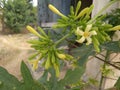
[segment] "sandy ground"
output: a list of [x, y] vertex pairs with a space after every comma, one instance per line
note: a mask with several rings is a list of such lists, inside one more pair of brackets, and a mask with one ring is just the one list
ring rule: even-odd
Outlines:
[[20, 65], [22, 60], [26, 62], [27, 63], [28, 58], [31, 54], [33, 51], [33, 49], [29, 46], [31, 45], [26, 42], [29, 40], [34, 38], [36, 37], [30, 34], [16, 34], [14, 35], [0, 35], [0, 66], [1, 66], [7, 69], [10, 73], [14, 75], [18, 78], [21, 78], [20, 69]]

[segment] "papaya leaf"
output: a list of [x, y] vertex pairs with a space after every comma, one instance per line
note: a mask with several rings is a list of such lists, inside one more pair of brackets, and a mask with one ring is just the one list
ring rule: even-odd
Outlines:
[[65, 85], [72, 84], [79, 82], [82, 75], [83, 75], [84, 71], [84, 67], [80, 67], [78, 68], [73, 69], [75, 70], [70, 70], [72, 69], [67, 70], [66, 74], [64, 78], [65, 79], [63, 79], [59, 81]]
[[95, 51], [93, 45], [83, 45], [83, 46], [72, 49], [71, 53], [72, 53], [74, 57], [79, 58], [78, 61], [78, 65], [83, 66], [86, 62], [89, 56], [91, 55], [95, 55]]
[[23, 81], [23, 83], [21, 87], [22, 89], [20, 90], [45, 90], [44, 86], [42, 85], [38, 82], [34, 80], [31, 74], [31, 73], [28, 68], [26, 64], [22, 61], [21, 66], [21, 71], [24, 83]]
[[115, 84], [114, 86], [115, 86], [117, 90], [120, 90], [120, 76], [119, 78]]
[[31, 90], [31, 89], [33, 85], [34, 80], [33, 79], [31, 74], [25, 63], [22, 61], [21, 66], [21, 71], [24, 82], [25, 86], [27, 90]]
[[9, 74], [7, 70], [2, 67], [0, 67], [0, 90], [20, 90], [19, 87], [21, 84], [18, 80], [17, 78], [10, 74]]
[[116, 53], [120, 52], [120, 41], [111, 41], [106, 43], [100, 46], [102, 47], [102, 48], [107, 50], [112, 51]]
[[46, 71], [48, 70], [44, 71], [43, 75], [38, 79], [38, 83], [39, 82], [42, 84], [46, 84], [47, 82], [48, 75], [48, 71]]

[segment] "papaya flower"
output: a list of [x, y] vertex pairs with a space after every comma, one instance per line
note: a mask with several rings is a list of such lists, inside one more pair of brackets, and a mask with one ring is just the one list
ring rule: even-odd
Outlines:
[[80, 39], [76, 40], [78, 43], [82, 43], [86, 40], [87, 41], [86, 45], [88, 45], [92, 43], [92, 39], [91, 36], [93, 35], [97, 35], [97, 32], [94, 30], [90, 31], [92, 27], [92, 24], [88, 24], [90, 25], [87, 25], [84, 31], [79, 28], [81, 27], [77, 27], [77, 30], [75, 32], [76, 35], [82, 37]]
[[115, 27], [108, 29], [111, 31], [120, 30], [120, 25], [116, 25], [118, 26], [113, 26]]
[[45, 39], [45, 37], [44, 37], [38, 33], [35, 29], [28, 25], [27, 27], [26, 25], [27, 30], [37, 36], [43, 39]]
[[53, 6], [54, 5], [49, 4], [48, 6], [51, 11], [60, 16], [65, 18], [69, 18], [68, 17], [62, 14], [58, 9]]
[[33, 60], [29, 61], [30, 63], [31, 65], [32, 63], [32, 69], [35, 70], [39, 67], [38, 66], [39, 60]]
[[64, 60], [66, 57], [66, 55], [64, 54], [57, 53], [57, 55], [59, 58]]

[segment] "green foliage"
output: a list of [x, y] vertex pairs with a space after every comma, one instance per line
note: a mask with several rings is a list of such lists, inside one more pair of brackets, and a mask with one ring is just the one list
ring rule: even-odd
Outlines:
[[[78, 12], [80, 8], [81, 4], [81, 1], [79, 1], [76, 8], [71, 7], [70, 11], [71, 13], [67, 16], [64, 15], [58, 10], [53, 6], [51, 4], [49, 7], [52, 11], [62, 17], [59, 19], [57, 23], [54, 27], [56, 30], [60, 30], [62, 31], [60, 33], [61, 37], [56, 39], [51, 38], [50, 34], [46, 34], [46, 33], [42, 28], [38, 27], [39, 33], [33, 28], [31, 26], [27, 26], [27, 29], [32, 33], [37, 36], [38, 36], [39, 39], [27, 41], [31, 44], [31, 47], [35, 49], [36, 53], [34, 54], [29, 58], [34, 70], [38, 68], [39, 61], [42, 61], [41, 67], [42, 65], [45, 69], [43, 74], [38, 81], [34, 80], [29, 70], [23, 61], [21, 64], [21, 71], [23, 79], [23, 81], [19, 81], [8, 73], [2, 68], [3, 72], [1, 78], [0, 76], [1, 83], [0, 81], [1, 86], [0, 88], [4, 90], [6, 89], [7, 82], [9, 80], [14, 81], [10, 79], [14, 79], [17, 83], [13, 83], [13, 85], [10, 84], [8, 87], [10, 87], [9, 89], [16, 87], [17, 90], [69, 90], [81, 90], [81, 88], [83, 88], [85, 82], [82, 81], [82, 76], [85, 70], [85, 65], [89, 58], [89, 56], [96, 56], [101, 52], [104, 50], [117, 53], [120, 52], [120, 41], [112, 41], [110, 37], [109, 32], [114, 31], [120, 29], [120, 26], [117, 26], [117, 29], [110, 24], [105, 23], [105, 22], [101, 20], [105, 17], [104, 16], [100, 16], [103, 10], [113, 3], [117, 1], [119, 0], [116, 0], [112, 1], [99, 12], [96, 16], [91, 19], [90, 16], [91, 11], [92, 13], [93, 5], [84, 9], [80, 12]], [[24, 8], [31, 8], [31, 6], [28, 6], [26, 1], [17, 3], [16, 0], [13, 1], [11, 0], [4, 3], [5, 5], [9, 4], [7, 5], [9, 6], [4, 6], [4, 9], [9, 9], [20, 14], [20, 9], [21, 3], [25, 5], [26, 5]], [[67, 69], [64, 77], [61, 79], [60, 75], [62, 71], [63, 66], [66, 65], [66, 62], [69, 63], [71, 69]], [[7, 15], [6, 13], [6, 17], [11, 16], [9, 23], [14, 21], [14, 14], [10, 12], [9, 11]], [[104, 60], [98, 57], [101, 61], [104, 61], [104, 66], [105, 66], [109, 55], [108, 54], [110, 53], [107, 53]], [[107, 75], [110, 71], [109, 69], [105, 68], [103, 68], [103, 70], [102, 74]], [[92, 84], [96, 84], [96, 80], [90, 78], [88, 82]], [[63, 46], [61, 46], [64, 41], [68, 42], [66, 46], [69, 45], [67, 49]], [[15, 4], [18, 3], [18, 6], [16, 6], [17, 10], [14, 10], [14, 4]], [[7, 78], [2, 78], [5, 74], [8, 76], [8, 80], [5, 79]], [[15, 15], [20, 17], [17, 18], [23, 19], [23, 16]], [[27, 16], [26, 22], [28, 21], [29, 16]], [[24, 13], [26, 16], [29, 12], [28, 10], [26, 15], [26, 13]], [[108, 63], [111, 65], [115, 67], [112, 63]], [[102, 85], [102, 79], [99, 84]], [[67, 50], [70, 50], [68, 54]], [[25, 25], [27, 23], [22, 23]], [[25, 12], [23, 8], [22, 10]], [[17, 24], [15, 22], [15, 24], [13, 26]], [[11, 77], [13, 77], [9, 79], [9, 77]], [[7, 19], [6, 22], [8, 22]]]
[[120, 76], [119, 78], [115, 84], [116, 90], [120, 90]]
[[[49, 71], [45, 71], [43, 75], [39, 80], [39, 82], [43, 84], [44, 86], [45, 84], [45, 87], [49, 90], [73, 90], [71, 86], [71, 85], [77, 83], [75, 82], [80, 82], [80, 79], [84, 72], [84, 68], [80, 67], [78, 68], [73, 69], [75, 70], [69, 69], [68, 69], [64, 77], [64, 78], [59, 80], [59, 78], [55, 78], [55, 76], [54, 71], [50, 70]], [[52, 74], [51, 75], [51, 76], [48, 81], [48, 73]], [[67, 88], [68, 87], [70, 88]], [[80, 90], [80, 87], [79, 88]]]
[[[22, 81], [18, 81], [17, 78], [16, 78], [12, 75], [7, 72], [4, 68], [0, 67], [0, 90], [67, 90], [63, 88], [67, 86], [68, 86], [77, 82], [81, 80], [80, 79], [83, 73], [84, 73], [84, 69], [82, 68], [77, 68], [73, 70], [69, 69], [66, 73], [65, 77], [64, 78], [60, 80], [55, 77], [55, 75], [54, 71], [50, 70], [51, 77], [50, 77], [48, 81], [48, 73], [50, 72], [46, 71], [44, 72], [42, 77], [37, 81], [36, 81], [33, 79], [31, 74], [29, 70], [24, 62], [22, 62], [21, 65], [21, 71], [23, 79]], [[71, 88], [70, 90], [72, 90]]]
[[81, 45], [83, 46], [72, 49], [71, 53], [72, 53], [74, 57], [78, 58], [77, 64], [81, 66], [84, 66], [88, 59], [88, 57], [92, 55], [93, 57], [95, 54], [95, 53], [93, 45], [86, 46], [88, 45]]
[[107, 50], [110, 51], [111, 51], [115, 53], [119, 53], [120, 51], [120, 41], [109, 41], [111, 42], [107, 42], [100, 46], [102, 47], [102, 48]]
[[[19, 88], [17, 88], [21, 85], [20, 82], [16, 79], [18, 78], [16, 78], [12, 75], [7, 72], [4, 68], [0, 67], [0, 90], [13, 90], [17, 89], [15, 90], [19, 90]], [[15, 89], [14, 89], [14, 88], [15, 88]]]
[[[120, 25], [120, 21], [119, 23], [120, 19], [119, 16], [120, 18], [120, 8], [116, 8], [116, 9], [111, 10], [111, 12], [106, 14], [106, 18], [105, 16], [104, 21], [114, 26], [119, 25]], [[115, 31], [112, 32], [108, 33], [112, 36], [113, 36]]]
[[77, 82], [79, 82], [81, 77], [84, 72], [84, 68], [82, 67], [78, 67], [80, 68], [77, 68], [73, 70], [69, 69], [71, 70], [67, 70], [67, 72], [63, 80], [60, 81], [66, 84], [65, 85], [73, 84]]
[[21, 29], [28, 24], [33, 23], [37, 22], [36, 21], [36, 18], [35, 13], [36, 13], [34, 9], [33, 8], [32, 4], [29, 2], [27, 1], [29, 0], [11, 0], [5, 1], [3, 0], [3, 1], [4, 2], [0, 1], [1, 2], [3, 3], [3, 12], [5, 25], [9, 28], [14, 32], [16, 33], [20, 32]]
[[107, 14], [105, 20], [109, 23], [113, 25], [113, 26], [120, 25], [120, 21], [119, 23], [120, 20], [119, 16], [120, 18], [120, 8], [117, 8], [111, 11], [111, 12]]
[[24, 62], [22, 62], [21, 65], [21, 71], [23, 79], [22, 81], [18, 81], [17, 78], [16, 78], [12, 75], [7, 72], [4, 68], [0, 67], [0, 90], [45, 90], [45, 88], [39, 83], [33, 79], [29, 70]]
[[23, 84], [22, 82], [21, 89], [19, 90], [40, 90], [38, 89], [42, 90], [46, 90], [45, 89], [41, 84], [34, 80], [31, 74], [31, 73], [24, 62], [22, 62], [21, 65], [21, 71], [23, 79]]

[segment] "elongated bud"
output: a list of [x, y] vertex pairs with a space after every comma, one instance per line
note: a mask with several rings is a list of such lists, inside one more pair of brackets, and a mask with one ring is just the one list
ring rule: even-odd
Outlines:
[[45, 69], [49, 69], [51, 66], [51, 64], [50, 59], [47, 59], [45, 63]]
[[75, 18], [77, 19], [83, 16], [88, 13], [89, 9], [88, 7], [84, 9], [78, 14], [79, 15]]
[[45, 65], [45, 69], [49, 69], [51, 66], [51, 56], [50, 55], [52, 54], [48, 53], [48, 55]]
[[97, 52], [100, 52], [99, 44], [100, 46], [100, 44], [98, 40], [94, 37], [92, 39], [93, 41], [94, 47]]
[[66, 16], [62, 14], [59, 10], [54, 7], [53, 5], [49, 4], [48, 6], [50, 10], [54, 12], [56, 14], [64, 18], [68, 18]]
[[38, 29], [44, 36], [48, 38], [48, 37], [44, 30], [40, 27], [38, 27]]
[[78, 1], [75, 13], [75, 17], [76, 16], [81, 6], [81, 1]]
[[59, 67], [55, 62], [54, 67], [56, 73], [56, 77], [59, 77], [60, 74]]
[[57, 53], [57, 55], [59, 58], [64, 60], [66, 57], [66, 55], [65, 54], [61, 54]]
[[93, 42], [97, 45], [100, 45], [99, 41], [94, 37], [92, 38]]
[[118, 25], [114, 27], [108, 30], [112, 31], [119, 30], [120, 30], [120, 25]]
[[52, 60], [52, 64], [54, 64], [56, 60], [56, 58], [54, 52], [52, 52], [52, 58], [51, 56]]
[[93, 43], [94, 47], [97, 52], [101, 52], [100, 51], [99, 45], [98, 47], [97, 45]]
[[72, 6], [71, 5], [70, 10], [71, 15], [74, 15], [74, 7]]
[[85, 19], [86, 18], [88, 18], [92, 11], [94, 7], [93, 3], [89, 8], [88, 14], [87, 12]]
[[66, 54], [66, 60], [73, 60], [75, 58], [73, 56]]
[[46, 39], [38, 33], [35, 29], [28, 25], [26, 28], [28, 29], [26, 30], [28, 30], [35, 35], [41, 38]]

